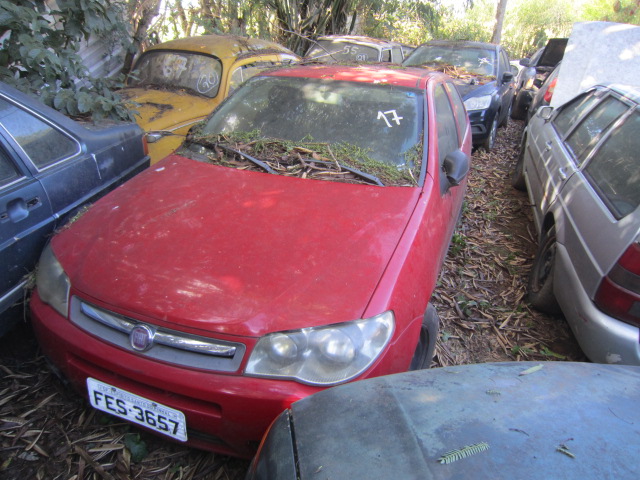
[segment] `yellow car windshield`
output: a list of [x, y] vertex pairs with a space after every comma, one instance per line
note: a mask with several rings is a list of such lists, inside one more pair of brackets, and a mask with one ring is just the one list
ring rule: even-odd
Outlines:
[[221, 62], [215, 57], [190, 52], [157, 50], [147, 52], [141, 56], [128, 82], [128, 86], [133, 87], [165, 88], [170, 89], [185, 89], [193, 93], [212, 98], [216, 97], [219, 91], [222, 68]]

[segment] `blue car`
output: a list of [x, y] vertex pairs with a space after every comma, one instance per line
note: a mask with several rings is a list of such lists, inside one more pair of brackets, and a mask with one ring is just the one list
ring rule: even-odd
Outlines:
[[467, 41], [443, 41], [430, 41], [419, 46], [403, 61], [402, 66], [415, 66], [441, 70], [453, 77], [457, 88], [463, 98], [472, 128], [472, 139], [474, 147], [481, 147], [488, 151], [492, 149], [495, 143], [498, 127], [506, 125], [510, 117], [515, 85], [508, 54], [500, 45]]
[[49, 236], [84, 205], [95, 200], [148, 166], [149, 162], [142, 130], [135, 124], [110, 122], [99, 125], [77, 122], [46, 106], [40, 102], [0, 82], [0, 336], [10, 328], [16, 316], [11, 308], [23, 299], [29, 274], [34, 268]]

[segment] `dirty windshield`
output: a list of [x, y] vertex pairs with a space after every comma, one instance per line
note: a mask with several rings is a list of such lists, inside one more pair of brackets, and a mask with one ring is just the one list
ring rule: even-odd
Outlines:
[[433, 66], [437, 67], [447, 65], [461, 68], [472, 74], [487, 76], [495, 76], [496, 62], [495, 51], [479, 47], [467, 47], [455, 45], [424, 45], [417, 48], [403, 64], [405, 66]]
[[220, 61], [211, 56], [179, 51], [151, 51], [142, 55], [140, 59], [136, 64], [134, 71], [128, 82], [128, 86], [133, 87], [165, 88], [173, 90], [182, 89], [208, 97], [213, 98], [218, 94], [222, 69]]
[[[420, 90], [396, 87], [389, 85], [307, 78], [264, 76], [251, 79], [220, 107], [201, 128], [194, 131], [189, 139], [201, 145], [224, 144], [251, 156], [255, 160], [270, 162], [271, 173], [279, 173], [280, 163], [284, 161], [283, 174], [288, 174], [295, 169], [292, 163], [311, 165], [306, 175], [304, 169], [300, 176], [314, 178], [344, 181], [340, 175], [344, 174], [350, 180], [381, 185], [416, 185], [420, 174], [424, 120], [422, 107], [424, 99]], [[340, 170], [340, 174], [330, 173], [315, 174], [328, 168]]]
[[315, 47], [312, 48], [307, 55], [308, 58], [326, 63], [341, 62], [356, 62], [360, 63], [367, 62], [375, 62], [379, 61], [379, 51], [377, 48], [353, 43], [340, 42], [328, 40], [320, 40]]

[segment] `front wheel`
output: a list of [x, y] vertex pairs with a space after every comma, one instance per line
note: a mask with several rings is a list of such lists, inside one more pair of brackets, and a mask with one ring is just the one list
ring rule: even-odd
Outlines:
[[508, 109], [505, 116], [504, 117], [501, 121], [499, 125], [499, 127], [506, 127], [508, 124], [509, 120], [511, 116], [512, 108], [513, 103], [511, 102], [510, 101]]
[[488, 136], [483, 143], [482, 146], [486, 152], [490, 152], [494, 147], [497, 134], [498, 122], [498, 115], [497, 113], [493, 120], [490, 129]]
[[440, 321], [435, 308], [430, 302], [423, 317], [418, 343], [410, 365], [409, 370], [417, 370], [429, 368], [433, 359], [435, 350], [437, 336], [439, 329], [439, 325]]
[[556, 239], [555, 225], [545, 233], [541, 239], [538, 251], [535, 258], [529, 278], [528, 291], [528, 298], [533, 307], [540, 311], [553, 315], [561, 314], [561, 310], [553, 291], [554, 287], [554, 278], [556, 251], [557, 247]]

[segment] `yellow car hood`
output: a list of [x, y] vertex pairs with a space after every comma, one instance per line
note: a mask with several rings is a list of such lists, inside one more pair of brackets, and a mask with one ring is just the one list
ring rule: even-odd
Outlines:
[[219, 104], [219, 98], [205, 98], [184, 92], [168, 91], [139, 88], [128, 88], [120, 91], [121, 95], [131, 101], [140, 104], [133, 109], [139, 111], [135, 121], [146, 131], [167, 130], [184, 134], [192, 124], [204, 118]]

